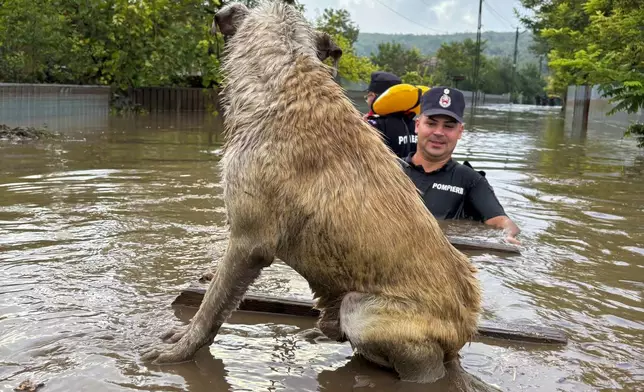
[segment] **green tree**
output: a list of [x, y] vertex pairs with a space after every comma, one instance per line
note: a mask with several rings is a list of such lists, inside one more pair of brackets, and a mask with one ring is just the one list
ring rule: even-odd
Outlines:
[[336, 9], [325, 8], [323, 14], [316, 22], [318, 28], [332, 36], [342, 35], [352, 47], [358, 39], [359, 29], [351, 19], [350, 13], [344, 9], [334, 10]]
[[401, 78], [402, 82], [405, 83], [415, 85], [433, 86], [435, 83], [432, 74], [422, 74], [416, 71], [409, 71], [402, 75]]
[[481, 83], [481, 90], [489, 94], [503, 94], [511, 91], [512, 83], [512, 71], [513, 67], [512, 60], [506, 57], [504, 58], [497, 57], [487, 58], [487, 56], [480, 73]]
[[204, 82], [218, 78], [218, 64], [215, 54], [209, 49], [215, 46], [216, 38], [209, 33], [212, 16], [203, 11], [203, 2], [196, 0], [184, 0], [178, 1], [164, 0], [131, 2], [127, 0], [111, 0], [115, 2], [111, 8], [113, 12], [106, 38], [93, 41], [96, 46], [92, 50], [105, 54], [102, 73], [103, 82], [121, 87], [158, 86], [181, 84], [191, 75], [204, 75]]
[[408, 72], [412, 72], [423, 73], [422, 63], [426, 60], [417, 48], [408, 49], [400, 43], [388, 42], [379, 44], [377, 53], [371, 55], [371, 61], [379, 67], [379, 69], [393, 73], [399, 76], [401, 76]]
[[369, 59], [363, 56], [357, 56], [353, 48], [344, 36], [339, 35], [334, 37], [334, 40], [342, 50], [343, 54], [338, 64], [338, 75], [343, 78], [350, 81], [355, 82], [362, 81], [367, 83], [370, 79], [371, 73], [375, 71], [376, 68]]
[[200, 75], [205, 82], [218, 79], [218, 64], [214, 49], [217, 40], [209, 32], [213, 14], [205, 11], [218, 6], [219, 2], [195, 0], [143, 0], [134, 2], [125, 0], [4, 0], [0, 8], [0, 79], [7, 81], [65, 83], [90, 83], [114, 85], [121, 88], [143, 86], [185, 84], [191, 75]]
[[541, 43], [540, 48], [547, 52], [550, 68], [554, 71], [549, 85], [550, 89], [564, 95], [567, 85], [578, 84], [599, 84], [601, 90], [617, 105], [616, 109], [635, 112], [644, 106], [644, 44], [644, 9], [639, 0], [588, 0], [584, 1], [566, 0], [521, 0], [523, 6], [533, 11], [534, 15], [523, 18], [523, 22], [532, 29], [540, 38]]
[[[477, 51], [476, 42], [470, 39], [467, 39], [461, 42], [443, 43], [436, 53], [437, 61], [436, 78], [439, 83], [444, 84], [451, 85], [452, 81], [455, 76], [463, 76], [466, 78], [461, 82], [459, 82], [459, 88], [471, 91], [474, 87], [474, 61]], [[489, 68], [486, 55], [480, 54], [480, 66], [479, 79], [482, 79], [485, 69]], [[484, 50], [485, 42], [482, 42], [480, 48], [481, 52]], [[480, 88], [484, 87], [485, 83], [480, 83]]]
[[543, 95], [546, 85], [545, 80], [541, 77], [538, 66], [533, 63], [529, 63], [520, 68], [515, 76], [516, 84], [515, 91], [519, 93], [523, 96], [523, 103], [533, 104], [537, 95]]
[[45, 0], [11, 0], [0, 3], [0, 80], [20, 82], [42, 82], [59, 79], [64, 80], [74, 79], [75, 67], [63, 66], [70, 61], [82, 64], [82, 60], [75, 56], [73, 48], [78, 41], [70, 28], [68, 18], [64, 15], [58, 14], [55, 3]]

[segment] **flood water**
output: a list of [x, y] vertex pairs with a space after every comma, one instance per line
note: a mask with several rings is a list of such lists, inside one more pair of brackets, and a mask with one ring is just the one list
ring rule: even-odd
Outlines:
[[[314, 325], [311, 319], [238, 312], [224, 325], [211, 348], [200, 350], [194, 361], [172, 366], [148, 366], [140, 361], [140, 352], [170, 326], [190, 320], [192, 310], [170, 307], [176, 295], [222, 255], [227, 239], [218, 165], [220, 144], [219, 122], [204, 116], [112, 118], [104, 131], [68, 131], [62, 140], [0, 144], [0, 391], [10, 391], [25, 379], [46, 383], [40, 391], [390, 391], [452, 390], [399, 382], [392, 374], [351, 358], [350, 345], [311, 341], [296, 334]], [[484, 291], [484, 320], [508, 323], [528, 323], [561, 329], [571, 338], [567, 347], [480, 340], [462, 348], [462, 365], [469, 375], [503, 391], [643, 391], [644, 379], [644, 155], [631, 140], [621, 140], [621, 130], [596, 128], [583, 135], [566, 132], [558, 109], [515, 106], [493, 106], [479, 111], [473, 125], [471, 119], [454, 157], [469, 160], [477, 170], [484, 170], [506, 210], [522, 229], [523, 254], [469, 253], [479, 269]], [[251, 292], [311, 299], [307, 283], [283, 264], [275, 263], [252, 287]], [[501, 241], [500, 233], [475, 224], [453, 223], [444, 226], [447, 234]]]

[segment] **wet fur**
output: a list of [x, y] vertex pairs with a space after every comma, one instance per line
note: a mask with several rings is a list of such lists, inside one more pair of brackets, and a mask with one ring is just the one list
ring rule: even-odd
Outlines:
[[160, 363], [188, 360], [198, 348], [211, 343], [222, 323], [238, 305], [246, 289], [277, 256], [308, 280], [322, 314], [318, 326], [327, 336], [342, 341], [348, 339], [357, 353], [372, 361], [396, 370], [403, 380], [431, 383], [444, 374], [443, 362], [455, 359], [460, 349], [476, 333], [481, 297], [475, 268], [463, 254], [451, 246], [398, 163], [375, 129], [367, 124], [333, 78], [331, 68], [319, 61], [316, 33], [297, 10], [280, 2], [262, 4], [235, 22], [234, 34], [228, 36], [223, 70], [226, 76], [223, 97], [226, 143], [222, 160], [224, 195], [230, 227], [230, 240], [225, 256], [219, 264], [201, 306], [190, 325], [165, 335], [171, 346], [152, 349], [143, 357]]

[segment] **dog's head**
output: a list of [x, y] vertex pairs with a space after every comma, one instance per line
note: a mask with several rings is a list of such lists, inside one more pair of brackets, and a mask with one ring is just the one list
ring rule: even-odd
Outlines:
[[[212, 34], [219, 32], [223, 35], [225, 41], [234, 35], [250, 11], [244, 4], [239, 3], [236, 3], [225, 6], [215, 13], [213, 23], [211, 29]], [[329, 34], [315, 30], [313, 40], [318, 57], [322, 62], [328, 58], [333, 58], [334, 68], [337, 73], [337, 64], [343, 53], [341, 48], [335, 43]], [[292, 4], [292, 1], [283, 0], [286, 4]]]
[[215, 13], [211, 29], [213, 35], [219, 32], [222, 34], [225, 40], [228, 38], [233, 36], [244, 19], [249, 14], [249, 9], [244, 4], [238, 3], [234, 3], [223, 7]]

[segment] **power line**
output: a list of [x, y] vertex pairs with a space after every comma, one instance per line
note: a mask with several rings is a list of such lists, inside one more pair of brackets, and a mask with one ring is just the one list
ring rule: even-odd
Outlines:
[[408, 18], [394, 9], [388, 6], [379, 0], [375, 0], [377, 2], [386, 8], [393, 12], [399, 16], [412, 23], [428, 30], [434, 31], [438, 33], [443, 33], [442, 31], [435, 29], [429, 27], [416, 22]]
[[516, 28], [516, 26], [509, 21], [504, 17], [494, 8], [489, 4], [485, 2], [483, 4], [493, 15], [498, 20], [505, 23], [512, 28]]
[[484, 3], [491, 11], [513, 28], [514, 28], [518, 27], [501, 14], [492, 4], [488, 3]]

